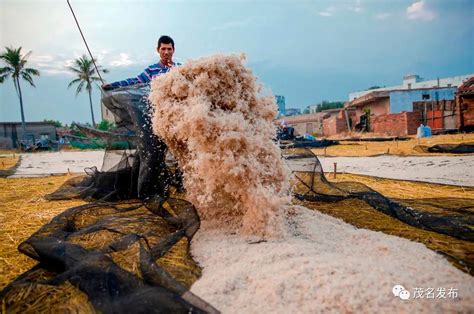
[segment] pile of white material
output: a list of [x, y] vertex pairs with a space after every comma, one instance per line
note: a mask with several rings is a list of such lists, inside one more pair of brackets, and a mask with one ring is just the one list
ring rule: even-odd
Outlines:
[[408, 157], [394, 156], [379, 156], [375, 157], [319, 157], [324, 171], [328, 172], [333, 171], [333, 165], [336, 161], [338, 171], [343, 172], [396, 179], [407, 180], [466, 186], [474, 186], [474, 172], [470, 169], [474, 169], [474, 156], [420, 156], [416, 157], [412, 156]]
[[[437, 313], [474, 311], [474, 279], [451, 265], [446, 259], [419, 243], [377, 232], [356, 228], [338, 219], [301, 207], [289, 208], [287, 220], [289, 230], [287, 238], [251, 244], [245, 237], [220, 230], [208, 228], [205, 222], [192, 241], [192, 255], [203, 268], [202, 277], [192, 286], [191, 291], [212, 304], [224, 313], [284, 313], [299, 312], [312, 313], [325, 311], [334, 312], [416, 312]], [[435, 299], [414, 299], [414, 288], [433, 288]], [[411, 295], [409, 300], [403, 300], [393, 295], [392, 290], [395, 285], [402, 285]], [[446, 288], [446, 298], [436, 298], [438, 289]], [[457, 289], [457, 299], [448, 297], [449, 288]]]
[[155, 112], [153, 123], [154, 132], [163, 138], [183, 171], [187, 197], [196, 207], [202, 220], [213, 220], [215, 224], [244, 233], [262, 236], [272, 236], [280, 233], [283, 221], [281, 217], [281, 206], [289, 201], [289, 170], [281, 159], [280, 149], [273, 140], [277, 130], [272, 122], [277, 113], [277, 107], [273, 96], [263, 97], [260, 93], [260, 87], [250, 69], [246, 68], [241, 57], [233, 56], [216, 55], [209, 57], [190, 61], [153, 80], [149, 97]]

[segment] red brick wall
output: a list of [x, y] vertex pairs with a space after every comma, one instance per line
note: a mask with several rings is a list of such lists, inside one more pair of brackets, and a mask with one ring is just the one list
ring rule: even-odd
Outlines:
[[329, 136], [336, 135], [336, 134], [348, 131], [347, 124], [344, 114], [342, 118], [339, 114], [336, 116], [334, 116], [323, 120], [323, 135], [325, 136]]
[[462, 104], [461, 104], [463, 112], [462, 111], [463, 123], [464, 128], [469, 127], [471, 128], [474, 127], [474, 98], [470, 98], [464, 97], [462, 100]]
[[443, 119], [444, 113], [444, 112], [440, 110], [436, 110], [434, 111], [427, 111], [427, 123], [433, 130], [436, 129], [443, 129], [444, 127]]
[[402, 112], [402, 113], [379, 115], [381, 116], [371, 116], [371, 123], [373, 132], [377, 133], [390, 135], [397, 136], [402, 136], [416, 134], [417, 128], [420, 124], [420, 112]]

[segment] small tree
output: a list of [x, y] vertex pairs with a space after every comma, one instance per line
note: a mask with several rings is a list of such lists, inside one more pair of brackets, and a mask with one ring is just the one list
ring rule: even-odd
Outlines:
[[31, 68], [26, 68], [27, 59], [31, 52], [31, 51], [22, 56], [21, 51], [22, 47], [16, 48], [6, 47], [5, 52], [0, 55], [0, 59], [4, 61], [7, 65], [6, 67], [0, 68], [0, 83], [3, 83], [7, 78], [11, 76], [14, 84], [15, 89], [19, 98], [20, 105], [22, 126], [23, 134], [23, 139], [25, 139], [26, 133], [26, 124], [24, 112], [23, 101], [21, 87], [20, 82], [20, 78], [28, 82], [31, 86], [35, 87], [32, 76], [39, 76], [40, 74], [38, 70]]
[[[69, 70], [76, 74], [78, 78], [75, 79], [69, 83], [68, 88], [76, 84], [78, 84], [76, 91], [76, 96], [85, 88], [88, 93], [89, 97], [92, 122], [93, 127], [97, 127], [96, 126], [93, 109], [92, 98], [91, 94], [92, 92], [92, 83], [95, 82], [100, 81], [100, 78], [96, 76], [97, 72], [94, 66], [94, 60], [91, 59], [84, 55], [74, 61], [75, 66], [68, 67]], [[102, 69], [101, 66], [97, 66], [98, 70], [104, 73], [108, 73], [108, 69]]]
[[48, 121], [48, 119], [44, 119], [43, 122], [49, 123], [54, 125], [54, 126], [58, 128], [63, 127], [62, 123], [60, 121], [56, 120], [49, 119]]
[[109, 131], [114, 128], [114, 124], [113, 123], [106, 120], [102, 120], [97, 126], [97, 129], [104, 131]]

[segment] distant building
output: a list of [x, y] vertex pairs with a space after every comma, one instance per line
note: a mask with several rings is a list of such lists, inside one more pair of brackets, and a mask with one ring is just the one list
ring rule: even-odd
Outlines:
[[297, 108], [288, 108], [286, 109], [285, 110], [285, 116], [292, 116], [301, 114], [301, 109]]
[[474, 83], [474, 76], [458, 76], [451, 78], [429, 81], [422, 81], [420, 77], [416, 75], [405, 76], [402, 86], [379, 89], [368, 91], [346, 103], [345, 109], [355, 110], [355, 119], [357, 124], [365, 109], [370, 110], [371, 118], [370, 131], [377, 133], [402, 136], [416, 134], [417, 127], [421, 124], [429, 125], [434, 132], [443, 132], [451, 130], [468, 129], [472, 118], [472, 125], [474, 129], [474, 104], [468, 105], [473, 93], [466, 86]]
[[285, 97], [280, 95], [275, 95], [276, 102], [278, 107], [278, 116], [285, 115], [285, 108], [286, 106], [285, 101]]
[[[19, 141], [23, 139], [23, 130], [21, 122], [0, 122], [0, 148], [10, 149], [19, 147]], [[37, 141], [42, 139], [57, 140], [56, 129], [53, 123], [45, 122], [26, 122], [26, 134], [25, 138], [28, 142], [35, 143]]]
[[458, 122], [459, 124], [459, 129], [465, 131], [474, 131], [474, 77], [472, 77], [458, 88], [456, 95], [456, 106], [459, 110]]
[[437, 88], [441, 88], [445, 87], [448, 88], [452, 87], [456, 88], [464, 83], [468, 79], [474, 75], [474, 74], [463, 75], [459, 76], [437, 79], [425, 81], [418, 75], [414, 74], [403, 76], [402, 85], [387, 87], [380, 88], [369, 90], [355, 92], [349, 93], [349, 102], [355, 99], [368, 94], [374, 92], [388, 91], [418, 89]]
[[323, 113], [318, 113], [314, 114], [306, 114], [290, 116], [281, 117], [281, 119], [276, 121], [279, 125], [283, 119], [286, 123], [291, 126], [295, 129], [295, 135], [305, 135], [303, 134], [318, 135], [316, 136], [322, 135], [322, 117]]
[[308, 109], [310, 114], [317, 113], [318, 105], [312, 105], [308, 106]]
[[329, 109], [321, 111], [322, 117], [322, 131], [323, 135], [327, 137], [336, 135], [341, 133], [348, 132], [349, 128], [348, 124], [350, 124], [349, 120], [350, 121], [354, 119], [355, 115], [353, 110], [346, 110], [342, 108], [337, 108], [333, 109]]

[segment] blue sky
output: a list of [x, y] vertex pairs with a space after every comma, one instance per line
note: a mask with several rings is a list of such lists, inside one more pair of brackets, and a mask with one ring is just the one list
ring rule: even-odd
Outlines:
[[[406, 1], [402, 0], [264, 1], [168, 1], [70, 0], [93, 52], [102, 65], [111, 71], [105, 77], [108, 82], [138, 75], [147, 65], [158, 61], [155, 49], [157, 37], [167, 33], [175, 39], [176, 47], [175, 59], [181, 62], [218, 53], [246, 53], [247, 64], [262, 83], [274, 93], [286, 96], [287, 107], [301, 108], [326, 100], [346, 100], [350, 92], [365, 89], [373, 85], [399, 85], [404, 74], [415, 73], [427, 79], [474, 73], [474, 0], [444, 0]], [[0, 50], [6, 46], [21, 47], [26, 51], [32, 50], [28, 65], [41, 70], [41, 77], [35, 78], [36, 88], [23, 84], [25, 112], [27, 121], [40, 121], [46, 118], [59, 120], [66, 123], [73, 121], [86, 122], [91, 121], [87, 94], [75, 96], [74, 89], [67, 89], [67, 83], [74, 78], [65, 68], [74, 58], [87, 53], [65, 0], [34, 1], [18, 0], [0, 0]], [[0, 121], [20, 121], [19, 103], [12, 84], [10, 79], [0, 85]], [[95, 113], [99, 116], [99, 92], [94, 93]]]

